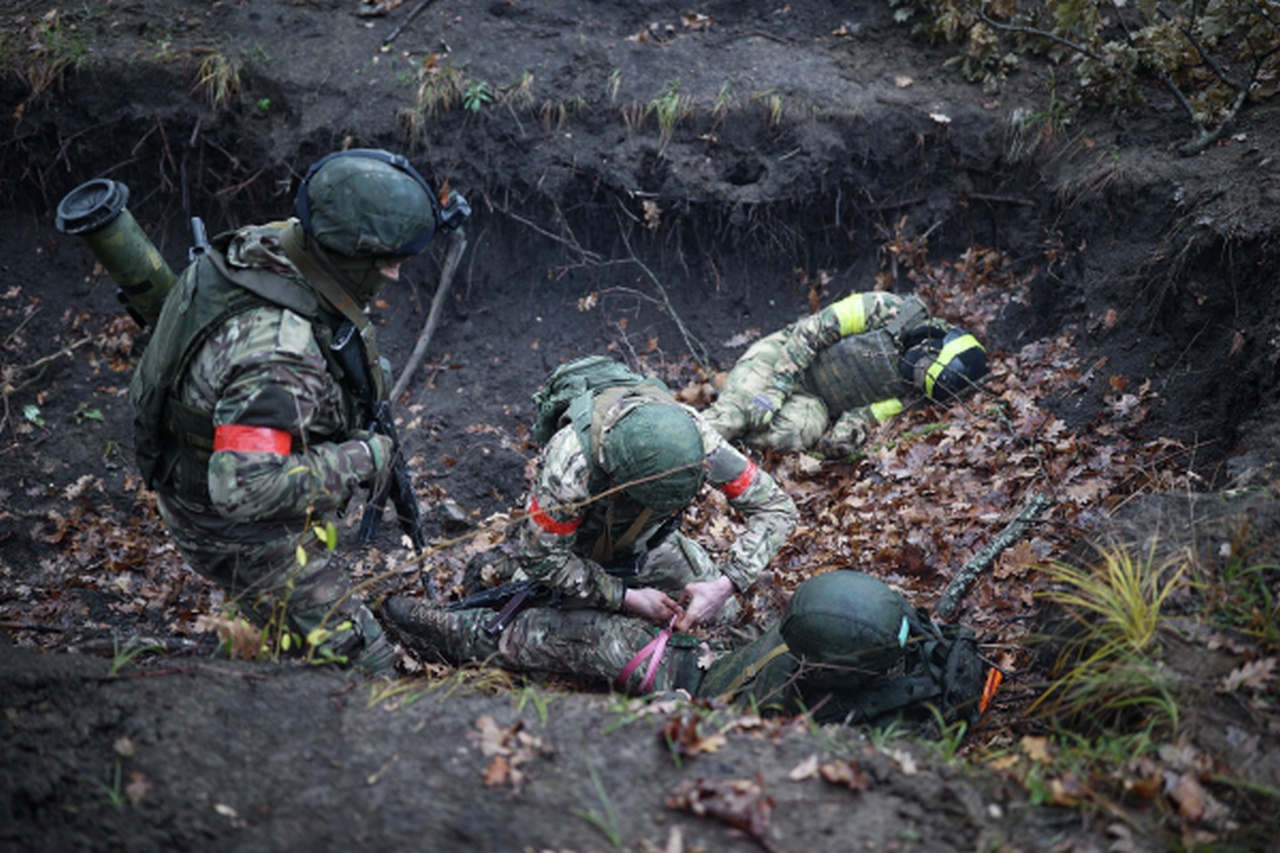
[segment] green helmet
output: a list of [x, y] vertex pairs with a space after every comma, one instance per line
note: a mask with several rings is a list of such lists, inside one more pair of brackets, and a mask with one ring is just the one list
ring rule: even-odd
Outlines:
[[602, 441], [603, 466], [616, 484], [624, 487], [624, 493], [634, 500], [658, 512], [671, 512], [682, 509], [692, 502], [703, 482], [705, 455], [701, 433], [690, 415], [678, 405], [659, 402], [647, 402], [630, 410], [605, 432]]
[[845, 685], [885, 672], [902, 657], [909, 632], [909, 606], [902, 596], [875, 577], [851, 570], [836, 570], [810, 578], [798, 587], [789, 602], [781, 624], [781, 633], [792, 654], [810, 663], [830, 667], [808, 677], [814, 681], [834, 679]]
[[303, 180], [296, 199], [297, 214], [303, 229], [325, 248], [344, 256], [360, 258], [407, 257], [420, 253], [430, 244], [436, 228], [439, 201], [424, 179], [404, 157], [378, 149], [351, 149], [330, 154], [312, 165]]

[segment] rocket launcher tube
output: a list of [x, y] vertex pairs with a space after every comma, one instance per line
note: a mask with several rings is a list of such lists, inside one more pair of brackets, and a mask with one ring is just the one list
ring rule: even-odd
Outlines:
[[58, 205], [56, 225], [60, 232], [81, 237], [118, 286], [117, 297], [140, 325], [155, 325], [165, 298], [175, 281], [175, 274], [127, 208], [128, 188], [122, 183], [106, 179], [94, 179], [80, 185], [67, 194]]

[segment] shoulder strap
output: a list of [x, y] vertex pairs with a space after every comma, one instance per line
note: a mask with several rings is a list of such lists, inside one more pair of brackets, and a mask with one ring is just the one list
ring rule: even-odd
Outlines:
[[319, 303], [314, 293], [274, 273], [261, 270], [233, 268], [229, 266], [223, 253], [219, 251], [210, 251], [205, 255], [220, 275], [242, 288], [271, 303], [289, 309], [308, 319], [314, 319], [320, 312]]
[[722, 692], [723, 697], [732, 698], [748, 682], [754, 679], [756, 675], [775, 659], [781, 655], [789, 652], [789, 646], [783, 642], [773, 648], [758, 660], [744, 667], [739, 673]]
[[291, 220], [281, 230], [281, 244], [290, 260], [309, 284], [345, 318], [350, 321], [360, 333], [369, 373], [374, 382], [377, 399], [386, 399], [388, 392], [383, 374], [379, 364], [379, 355], [373, 330], [365, 313], [335, 279], [303, 246], [300, 223]]

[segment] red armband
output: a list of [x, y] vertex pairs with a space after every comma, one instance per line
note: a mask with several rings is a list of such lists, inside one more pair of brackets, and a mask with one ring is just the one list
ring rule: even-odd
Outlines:
[[287, 431], [266, 427], [257, 427], [234, 425], [220, 425], [215, 428], [214, 441], [214, 451], [263, 452], [288, 456], [292, 446], [292, 436]]
[[556, 535], [569, 535], [576, 531], [583, 519], [581, 517], [565, 522], [557, 521], [539, 507], [536, 496], [530, 495], [529, 514], [536, 524], [544, 530]]
[[747, 464], [742, 473], [732, 480], [720, 486], [721, 491], [730, 499], [735, 499], [745, 493], [754, 481], [759, 470], [757, 465], [751, 460], [747, 458]]

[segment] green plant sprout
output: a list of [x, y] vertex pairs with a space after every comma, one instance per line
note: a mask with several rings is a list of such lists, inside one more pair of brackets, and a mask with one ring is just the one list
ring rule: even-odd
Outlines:
[[468, 85], [464, 91], [462, 101], [464, 109], [473, 113], [479, 112], [485, 106], [493, 102], [495, 96], [487, 83], [482, 80]]

